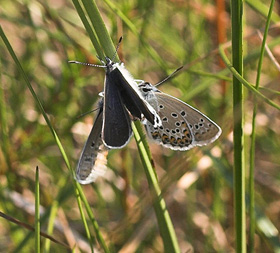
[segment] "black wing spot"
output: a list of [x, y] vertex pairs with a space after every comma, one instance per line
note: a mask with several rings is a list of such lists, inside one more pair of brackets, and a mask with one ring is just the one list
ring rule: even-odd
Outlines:
[[186, 114], [186, 112], [185, 111], [181, 111], [180, 113], [182, 117], [183, 115], [183, 118]]
[[157, 123], [159, 124], [160, 121], [158, 117], [155, 116], [156, 122]]
[[173, 112], [172, 114], [171, 112], [171, 116], [174, 118], [177, 118], [178, 116], [178, 114]]

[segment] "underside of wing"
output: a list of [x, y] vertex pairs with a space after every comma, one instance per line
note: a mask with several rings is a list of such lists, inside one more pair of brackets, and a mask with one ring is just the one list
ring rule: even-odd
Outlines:
[[[103, 176], [107, 168], [106, 164], [107, 160], [107, 154], [108, 152], [106, 148], [105, 148], [101, 139], [102, 122], [103, 116], [102, 114], [103, 108], [101, 107], [95, 120], [94, 124], [87, 140], [85, 144], [78, 163], [76, 170], [76, 178], [79, 183], [84, 184], [88, 184], [95, 181], [98, 176]], [[101, 103], [100, 104], [102, 107]]]
[[176, 150], [187, 150], [195, 146], [207, 145], [217, 139], [221, 133], [219, 126], [199, 111], [180, 100], [176, 98], [161, 92], [154, 92], [154, 96], [151, 96], [148, 102], [154, 107], [161, 119], [162, 123], [162, 127], [155, 128], [149, 123], [146, 124], [146, 129], [150, 137], [157, 142], [166, 147]]

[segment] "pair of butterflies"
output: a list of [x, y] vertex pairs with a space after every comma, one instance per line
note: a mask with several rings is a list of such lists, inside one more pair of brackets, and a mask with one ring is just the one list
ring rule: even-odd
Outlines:
[[[157, 143], [162, 145], [167, 148], [184, 151], [196, 146], [206, 145], [213, 142], [220, 136], [221, 132], [220, 127], [206, 116], [196, 109], [178, 99], [160, 91], [150, 83], [140, 80], [135, 80], [125, 68], [123, 64], [115, 63], [106, 56], [106, 62], [103, 62], [104, 66], [82, 63], [74, 61], [70, 61], [70, 63], [77, 63], [97, 67], [104, 67], [106, 70], [104, 91], [102, 97], [99, 102], [99, 109], [92, 129], [81, 154], [76, 171], [76, 178], [79, 183], [84, 184], [88, 184], [95, 181], [97, 177], [103, 175], [106, 169], [106, 156], [109, 149], [116, 149], [124, 147], [129, 141], [132, 135], [131, 118], [141, 120], [145, 126], [148, 136]], [[160, 82], [166, 81], [169, 77]]]

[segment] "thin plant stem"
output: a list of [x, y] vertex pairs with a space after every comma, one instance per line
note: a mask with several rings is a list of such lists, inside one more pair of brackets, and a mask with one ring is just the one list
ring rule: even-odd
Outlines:
[[[235, 251], [241, 253], [246, 252], [246, 225], [245, 220], [246, 215], [245, 196], [245, 178], [244, 155], [244, 145], [243, 122], [243, 87], [240, 81], [233, 75], [233, 129], [234, 151], [234, 202], [235, 224]], [[231, 1], [232, 41], [232, 58], [233, 66], [238, 73], [242, 76], [243, 74], [243, 0], [237, 0], [235, 1]]]
[[40, 251], [40, 192], [39, 175], [39, 169], [37, 165], [36, 169], [35, 180], [35, 252], [39, 253]]
[[154, 208], [158, 221], [160, 232], [163, 239], [164, 246], [165, 252], [180, 252], [180, 251], [176, 236], [175, 231], [164, 200], [161, 191], [155, 169], [151, 162], [151, 155], [147, 147], [147, 143], [145, 139], [143, 140], [144, 135], [141, 127], [140, 122], [137, 122], [132, 124], [133, 129], [135, 138], [139, 151], [139, 152], [149, 185], [151, 193], [155, 195], [155, 199], [153, 204]]
[[[250, 195], [249, 210], [250, 223], [249, 230], [249, 236], [248, 251], [252, 253], [254, 252], [254, 248], [255, 240], [254, 241], [255, 231], [256, 218], [255, 209], [255, 186], [254, 182], [255, 166], [255, 152], [256, 130], [256, 126], [257, 104], [257, 100], [254, 94], [254, 104], [252, 122], [251, 144], [250, 151], [250, 157], [249, 180], [249, 197]], [[265, 30], [263, 37], [260, 55], [258, 64], [256, 82], [255, 87], [257, 91], [259, 88], [261, 73], [262, 66], [265, 49], [266, 43], [266, 39], [268, 34], [270, 22], [272, 16], [275, 0], [272, 0], [270, 6], [267, 19]]]

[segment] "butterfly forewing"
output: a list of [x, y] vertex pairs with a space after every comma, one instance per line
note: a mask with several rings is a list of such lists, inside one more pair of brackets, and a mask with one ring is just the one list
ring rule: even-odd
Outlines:
[[102, 138], [105, 145], [109, 148], [121, 148], [125, 146], [129, 141], [131, 137], [132, 133], [131, 122], [129, 115], [122, 101], [117, 85], [115, 84], [114, 75], [109, 75], [106, 73], [105, 85], [104, 100], [103, 122], [102, 131]]
[[94, 124], [80, 156], [78, 164], [76, 170], [76, 178], [79, 183], [84, 184], [88, 184], [95, 181], [97, 177], [102, 176], [105, 172], [107, 168], [106, 164], [107, 162], [107, 155], [108, 151], [104, 146], [101, 137], [102, 124], [103, 118], [103, 113], [102, 115], [103, 110], [102, 106], [103, 102], [101, 101], [99, 104], [100, 108], [95, 120]]
[[135, 117], [141, 120], [143, 116], [151, 123], [156, 127], [160, 125], [159, 117], [153, 108], [144, 99], [138, 89], [137, 84], [133, 78], [123, 66], [124, 65], [118, 65], [118, 67], [111, 71], [110, 75], [114, 77], [114, 82], [117, 86], [123, 102], [126, 107], [131, 114]]

